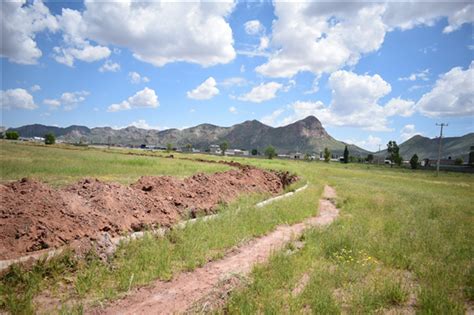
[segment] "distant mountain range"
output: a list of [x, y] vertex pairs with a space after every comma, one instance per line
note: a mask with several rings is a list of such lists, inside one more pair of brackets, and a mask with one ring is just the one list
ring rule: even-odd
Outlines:
[[[305, 153], [317, 153], [322, 152], [326, 146], [335, 154], [341, 155], [346, 144], [352, 156], [367, 156], [370, 152], [354, 145], [338, 141], [328, 134], [318, 119], [312, 115], [306, 118], [285, 126], [275, 128], [264, 124], [256, 120], [248, 121], [228, 127], [222, 127], [210, 124], [204, 124], [181, 130], [177, 129], [157, 130], [141, 129], [134, 126], [121, 129], [113, 129], [109, 127], [103, 127], [91, 128], [75, 125], [65, 128], [35, 124], [8, 129], [18, 131], [22, 137], [42, 137], [47, 133], [54, 133], [57, 138], [70, 143], [108, 144], [110, 138], [110, 143], [114, 144], [138, 146], [142, 144], [165, 147], [169, 143], [176, 147], [184, 147], [189, 144], [198, 149], [205, 150], [211, 145], [228, 141], [231, 148], [251, 150], [256, 149], [261, 152], [269, 145], [274, 146], [279, 154], [285, 154], [298, 152]], [[432, 139], [417, 135], [399, 145], [401, 154], [404, 159], [409, 159], [415, 152], [420, 159], [427, 158], [433, 159], [437, 157], [438, 147], [438, 138]], [[474, 132], [460, 137], [451, 137], [443, 138], [443, 158], [463, 157], [467, 162], [470, 146], [474, 146]], [[388, 152], [384, 150], [374, 155], [381, 156], [386, 156]]]
[[[432, 139], [418, 135], [416, 135], [399, 145], [400, 150], [400, 154], [405, 160], [409, 160], [416, 153], [420, 159], [426, 158], [431, 159], [436, 159], [438, 155], [439, 138], [434, 138]], [[460, 137], [450, 137], [442, 138], [442, 151], [441, 158], [444, 159], [462, 157], [467, 162], [471, 146], [474, 146], [474, 133], [470, 133]], [[387, 154], [385, 149], [381, 154]]]
[[[322, 152], [326, 146], [335, 154], [342, 154], [346, 143], [337, 140], [330, 136], [323, 127], [320, 121], [313, 115], [286, 126], [274, 128], [266, 125], [256, 120], [248, 121], [228, 127], [222, 127], [210, 124], [203, 124], [182, 130], [170, 129], [159, 131], [129, 127], [117, 130], [107, 127], [90, 128], [83, 126], [71, 126], [64, 128], [35, 124], [8, 129], [18, 131], [21, 137], [41, 137], [48, 133], [54, 133], [57, 138], [70, 143], [77, 143], [82, 142], [94, 144], [107, 144], [107, 143], [138, 146], [142, 144], [166, 147], [169, 142], [177, 147], [184, 147], [189, 143], [195, 148], [203, 150], [208, 149], [210, 145], [229, 141], [229, 148], [234, 148], [251, 150], [256, 149], [261, 152], [269, 145], [274, 146], [279, 154], [284, 154], [297, 152], [308, 153], [317, 153]], [[366, 156], [369, 152], [354, 145], [347, 144], [351, 155], [358, 156]]]

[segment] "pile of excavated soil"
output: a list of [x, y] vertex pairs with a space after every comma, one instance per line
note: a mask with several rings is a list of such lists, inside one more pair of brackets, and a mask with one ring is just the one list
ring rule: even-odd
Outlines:
[[154, 177], [146, 175], [130, 186], [113, 183], [107, 183], [94, 179], [87, 178], [65, 188], [57, 190], [34, 180], [26, 179], [0, 186], [0, 252], [0, 259], [13, 259], [38, 250], [87, 241], [97, 240], [104, 231], [113, 237], [125, 233], [159, 227], [167, 227], [184, 218], [193, 217], [201, 213], [213, 213], [220, 202], [229, 202], [242, 193], [264, 193], [279, 194], [285, 186], [297, 179], [285, 173], [271, 172], [249, 167], [238, 165], [239, 169], [209, 175], [197, 174], [183, 180], [167, 176]]

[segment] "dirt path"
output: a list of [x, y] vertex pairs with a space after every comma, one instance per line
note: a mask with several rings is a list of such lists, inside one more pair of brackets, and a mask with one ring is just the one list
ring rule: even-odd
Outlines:
[[334, 189], [325, 185], [323, 197], [319, 203], [319, 215], [308, 219], [300, 223], [289, 226], [280, 226], [270, 234], [254, 240], [232, 252], [222, 259], [209, 263], [203, 267], [188, 273], [182, 273], [169, 282], [158, 281], [149, 287], [136, 289], [123, 299], [115, 302], [107, 308], [89, 310], [88, 314], [167, 314], [182, 313], [192, 307], [194, 303], [209, 294], [227, 276], [234, 274], [246, 275], [250, 273], [254, 265], [265, 262], [270, 256], [272, 252], [280, 249], [291, 240], [301, 235], [307, 226], [324, 226], [333, 222], [338, 215], [338, 210], [330, 199], [336, 196]]

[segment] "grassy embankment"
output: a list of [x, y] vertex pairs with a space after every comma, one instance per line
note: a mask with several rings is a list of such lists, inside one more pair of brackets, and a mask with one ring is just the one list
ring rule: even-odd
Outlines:
[[[43, 308], [39, 296], [53, 296], [64, 303], [63, 311], [82, 311], [82, 305], [115, 298], [132, 287], [146, 284], [156, 279], [168, 280], [179, 271], [191, 270], [209, 261], [222, 257], [228, 249], [253, 238], [267, 233], [280, 224], [298, 222], [317, 213], [317, 201], [322, 189], [322, 182], [315, 179], [310, 188], [295, 197], [258, 209], [253, 205], [267, 196], [244, 196], [230, 205], [222, 205], [219, 210], [221, 214], [217, 219], [210, 221], [200, 221], [181, 230], [172, 231], [162, 238], [150, 236], [121, 246], [109, 264], [104, 264], [92, 255], [86, 261], [76, 261], [69, 254], [40, 264], [28, 272], [21, 268], [14, 268], [0, 280], [0, 308], [15, 313], [32, 313]], [[40, 152], [45, 154], [39, 163], [47, 164], [51, 151], [56, 155], [67, 155], [66, 160], [79, 168], [87, 168], [88, 161], [81, 158], [86, 154], [96, 160], [106, 159], [111, 163], [122, 160], [127, 155], [105, 153], [98, 150], [64, 152], [56, 148], [41, 148], [26, 146], [19, 149], [23, 154], [34, 155]], [[147, 157], [133, 156], [137, 160], [152, 160], [157, 165], [169, 161], [179, 164], [189, 163], [197, 170], [204, 166], [211, 167], [220, 165]], [[65, 178], [62, 170], [52, 168], [42, 172], [43, 179], [52, 183], [58, 183], [58, 178]], [[134, 171], [138, 174], [148, 171], [148, 165], [134, 166]], [[28, 175], [23, 171], [16, 174], [10, 172], [10, 177], [17, 178]], [[308, 173], [308, 165], [301, 164], [300, 173]], [[27, 165], [33, 174], [38, 164], [31, 161], [32, 165]], [[113, 176], [117, 177], [125, 170], [119, 169]], [[160, 170], [155, 168], [153, 174], [158, 175]], [[96, 176], [93, 172], [91, 167], [91, 176]], [[106, 178], [111, 175], [103, 173]], [[36, 153], [28, 152], [33, 149]]]

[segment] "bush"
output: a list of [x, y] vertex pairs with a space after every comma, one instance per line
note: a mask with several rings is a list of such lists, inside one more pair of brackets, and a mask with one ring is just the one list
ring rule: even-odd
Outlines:
[[464, 161], [463, 160], [462, 158], [456, 158], [454, 163], [456, 164], [454, 165], [462, 165]]
[[324, 150], [324, 158], [325, 162], [329, 163], [327, 162], [329, 162], [331, 157], [331, 153], [329, 149], [326, 147]]
[[410, 160], [410, 164], [412, 169], [417, 169], [418, 167], [418, 161], [419, 159], [417, 155], [418, 154], [414, 154]]
[[258, 155], [258, 150], [256, 149], [252, 149], [251, 152], [252, 155], [254, 156]]
[[51, 133], [49, 133], [44, 136], [45, 140], [45, 144], [47, 145], [51, 145], [55, 143], [55, 135]]
[[265, 155], [270, 159], [271, 159], [277, 155], [276, 151], [274, 147], [270, 145], [271, 146], [268, 146], [265, 150]]
[[6, 131], [5, 135], [6, 137], [6, 139], [11, 140], [17, 140], [19, 137], [19, 133], [16, 131]]

